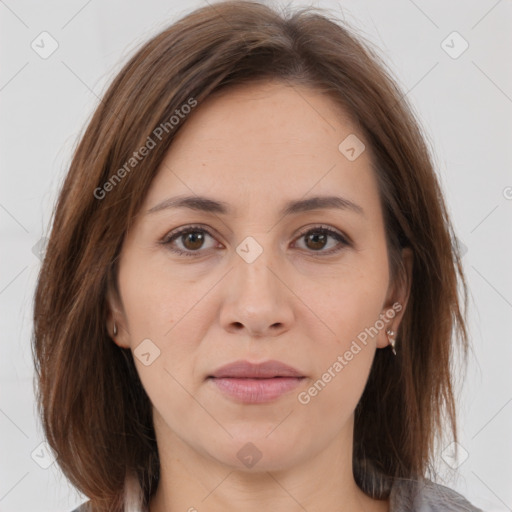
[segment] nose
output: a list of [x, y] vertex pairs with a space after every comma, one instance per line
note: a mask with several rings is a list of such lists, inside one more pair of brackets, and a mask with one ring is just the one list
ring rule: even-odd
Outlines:
[[293, 295], [275, 264], [269, 266], [270, 261], [266, 256], [266, 250], [251, 264], [241, 259], [235, 263], [235, 268], [226, 276], [224, 300], [220, 314], [221, 325], [227, 331], [233, 333], [242, 333], [244, 330], [249, 337], [271, 337], [276, 336], [290, 329], [293, 319], [293, 311], [291, 301]]

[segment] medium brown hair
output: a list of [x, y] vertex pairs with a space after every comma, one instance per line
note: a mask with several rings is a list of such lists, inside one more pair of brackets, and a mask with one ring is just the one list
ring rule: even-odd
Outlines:
[[[458, 345], [466, 356], [468, 344], [466, 326], [458, 292], [459, 282], [467, 305], [467, 291], [458, 248], [420, 123], [373, 46], [326, 12], [311, 8], [289, 13], [250, 1], [221, 2], [194, 11], [152, 38], [137, 51], [109, 86], [77, 146], [54, 211], [52, 227], [35, 294], [33, 351], [37, 375], [37, 398], [44, 431], [62, 469], [72, 484], [89, 498], [95, 511], [122, 510], [124, 477], [129, 469], [137, 474], [147, 504], [159, 481], [159, 462], [149, 399], [137, 374], [131, 351], [115, 345], [107, 330], [107, 291], [117, 292], [117, 259], [125, 236], [176, 133], [187, 122], [185, 117], [175, 126], [168, 120], [184, 105], [197, 101], [196, 110], [209, 95], [224, 88], [262, 80], [278, 80], [289, 85], [304, 85], [327, 95], [354, 119], [370, 149], [384, 216], [391, 277], [394, 283], [406, 278], [400, 249], [410, 246], [414, 259], [409, 301], [397, 334], [397, 357], [388, 350], [378, 350], [362, 397], [355, 411], [353, 467], [356, 482], [369, 496], [385, 498], [391, 479], [425, 476], [432, 467], [436, 439], [447, 422], [452, 439], [457, 439], [452, 368], [454, 349]], [[161, 126], [167, 127], [154, 147], [131, 169], [125, 165]]]

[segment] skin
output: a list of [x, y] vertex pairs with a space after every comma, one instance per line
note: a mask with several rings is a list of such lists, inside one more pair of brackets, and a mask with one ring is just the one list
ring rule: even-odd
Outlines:
[[[160, 350], [160, 355], [147, 366], [134, 357], [143, 386], [151, 400], [161, 466], [161, 479], [149, 511], [302, 511], [388, 511], [389, 501], [371, 499], [358, 488], [352, 475], [352, 447], [354, 410], [362, 394], [377, 349], [388, 349], [387, 327], [396, 332], [406, 307], [409, 290], [390, 281], [384, 224], [369, 147], [354, 161], [349, 161], [337, 148], [350, 133], [365, 141], [350, 119], [328, 98], [312, 89], [272, 82], [248, 84], [210, 97], [189, 115], [157, 173], [138, 216], [125, 239], [120, 256], [119, 281], [120, 301], [109, 292], [109, 328], [118, 327], [115, 344], [134, 351], [145, 338]], [[221, 365], [241, 359], [259, 362], [275, 358], [298, 369], [306, 376], [298, 388], [267, 404], [239, 404], [222, 394], [206, 377]], [[359, 333], [370, 327], [397, 301], [404, 307], [367, 343], [308, 404], [299, 403], [298, 394], [310, 388], [349, 348]], [[286, 200], [301, 199], [315, 195], [340, 195], [363, 207], [364, 216], [349, 210], [319, 209], [281, 217], [277, 214]], [[145, 212], [165, 199], [180, 195], [203, 195], [228, 203], [234, 211], [226, 215], [182, 209], [165, 209], [149, 214]], [[172, 231], [195, 223], [207, 230], [203, 244], [182, 235], [172, 245], [193, 254], [191, 258], [176, 254], [159, 242]], [[351, 245], [345, 245], [330, 237], [323, 244], [300, 234], [321, 224], [350, 237]], [[249, 264], [235, 250], [250, 235], [264, 251]], [[263, 457], [250, 469], [236, 455], [248, 443], [253, 443]], [[403, 255], [410, 276], [413, 255], [405, 249]], [[336, 246], [339, 252], [324, 254]]]

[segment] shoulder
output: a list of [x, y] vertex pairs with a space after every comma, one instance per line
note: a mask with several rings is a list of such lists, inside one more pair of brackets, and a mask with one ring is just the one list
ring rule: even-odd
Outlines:
[[[454, 490], [426, 479], [420, 480], [397, 479], [392, 487], [390, 497], [390, 512], [483, 512], [482, 510], [474, 506], [461, 495]], [[88, 501], [69, 512], [89, 512], [88, 507]]]
[[447, 487], [433, 482], [427, 479], [418, 480], [397, 479], [392, 487], [390, 497], [390, 512], [483, 512], [482, 510], [474, 506], [461, 495], [452, 489]]

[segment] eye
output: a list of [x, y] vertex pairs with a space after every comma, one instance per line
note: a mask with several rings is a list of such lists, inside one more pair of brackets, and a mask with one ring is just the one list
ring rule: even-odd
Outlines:
[[[302, 232], [297, 239], [298, 240], [304, 238], [304, 242], [306, 246], [306, 249], [310, 249], [314, 252], [319, 252], [325, 255], [336, 253], [346, 246], [351, 246], [347, 238], [337, 231], [325, 226], [318, 226]], [[328, 250], [323, 250], [328, 244], [329, 237], [339, 242]]]
[[[203, 246], [206, 237], [214, 238], [206, 229], [199, 226], [187, 226], [177, 231], [169, 233], [161, 242], [163, 244], [167, 246], [171, 251], [184, 256], [195, 256]], [[175, 241], [180, 242], [183, 248], [175, 247]]]
[[[169, 250], [180, 255], [189, 257], [198, 255], [204, 247], [205, 240], [209, 237], [213, 240], [215, 240], [208, 230], [200, 226], [186, 226], [165, 236], [161, 243], [169, 248]], [[343, 247], [351, 245], [347, 238], [337, 231], [325, 226], [317, 226], [304, 231], [299, 236], [296, 240], [305, 239], [306, 250], [327, 255], [340, 251]], [[328, 250], [323, 250], [328, 244], [329, 238], [337, 242]], [[215, 247], [215, 243], [209, 247], [211, 248]], [[178, 242], [182, 247], [176, 246]]]

